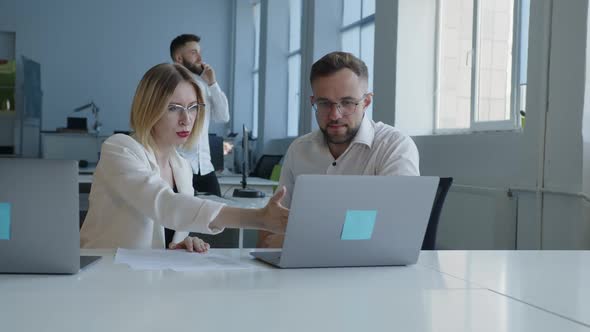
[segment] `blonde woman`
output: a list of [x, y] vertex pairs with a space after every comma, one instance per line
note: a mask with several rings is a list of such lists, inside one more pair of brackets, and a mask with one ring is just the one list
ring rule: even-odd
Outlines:
[[189, 232], [216, 234], [226, 228], [248, 228], [266, 230], [276, 233], [284, 233], [289, 211], [279, 204], [284, 194], [284, 188], [278, 191], [263, 209], [242, 209], [225, 206], [220, 203], [193, 197], [192, 170], [188, 162], [176, 152], [177, 147], [189, 148], [199, 136], [203, 124], [205, 108], [201, 91], [188, 70], [179, 64], [159, 64], [147, 71], [138, 86], [131, 109], [131, 126], [134, 131], [134, 136], [116, 134], [107, 139], [102, 146], [100, 160], [96, 168], [89, 200], [90, 207], [81, 231], [81, 246], [85, 248], [165, 248], [164, 227], [177, 231], [168, 248], [202, 252], [208, 251], [209, 245], [199, 238], [187, 236]]

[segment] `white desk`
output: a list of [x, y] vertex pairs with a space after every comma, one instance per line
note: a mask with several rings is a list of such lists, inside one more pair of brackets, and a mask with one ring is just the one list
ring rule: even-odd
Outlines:
[[[220, 176], [218, 179], [220, 186], [222, 195], [227, 198], [232, 198], [233, 190], [235, 188], [241, 188], [241, 177], [232, 176], [228, 177]], [[259, 190], [263, 192], [268, 196], [272, 196], [274, 186], [278, 185], [279, 182], [261, 178], [252, 177], [248, 179], [248, 187], [250, 188]], [[94, 168], [88, 168], [80, 169], [79, 174], [79, 183], [91, 184]]]
[[585, 325], [590, 328], [590, 251], [439, 251], [421, 254], [419, 263], [450, 275], [467, 280], [477, 285], [562, 316]]
[[242, 270], [198, 272], [148, 271], [133, 271], [123, 265], [112, 265], [113, 251], [83, 251], [84, 255], [100, 253], [106, 255], [101, 261], [75, 276], [13, 275], [0, 275], [0, 316], [3, 330], [10, 331], [237, 331], [486, 331], [492, 332], [511, 331], [589, 331], [585, 327], [459, 279], [419, 265], [404, 267], [308, 269], [280, 270], [251, 260], [245, 250], [230, 249], [214, 251], [239, 258], [252, 264], [252, 269]]
[[44, 132], [41, 135], [42, 157], [48, 159], [61, 159], [84, 160], [94, 163], [98, 162], [100, 149], [102, 144], [109, 136], [98, 136], [94, 134], [84, 133], [70, 133]]
[[81, 173], [79, 173], [78, 178], [80, 184], [92, 184], [93, 178], [93, 174]]
[[[254, 178], [252, 179], [256, 179], [254, 186], [247, 186], [251, 188], [258, 186], [259, 187], [263, 187], [266, 197], [262, 198], [244, 198], [232, 197], [232, 192], [228, 192], [224, 197], [226, 198], [218, 200], [232, 206], [246, 208], [251, 208], [264, 207], [272, 195], [272, 186], [277, 185], [277, 181], [271, 181], [266, 179]], [[79, 184], [91, 185], [93, 180], [93, 174], [81, 173], [78, 176]], [[200, 198], [216, 200], [216, 196], [204, 195], [199, 195]], [[236, 185], [237, 189], [240, 186]], [[226, 182], [228, 186], [229, 181]]]
[[92, 175], [95, 172], [97, 163], [89, 163], [88, 166], [84, 167], [79, 167], [79, 174], [88, 174]]

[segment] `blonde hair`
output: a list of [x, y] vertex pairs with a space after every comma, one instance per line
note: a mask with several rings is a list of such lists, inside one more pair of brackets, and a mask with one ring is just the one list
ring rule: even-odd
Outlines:
[[[162, 63], [151, 68], [145, 73], [138, 86], [134, 97], [131, 109], [130, 124], [136, 138], [141, 144], [154, 150], [157, 148], [153, 139], [152, 131], [155, 124], [166, 114], [168, 104], [177, 86], [182, 82], [190, 83], [194, 87], [197, 97], [197, 103], [204, 104], [204, 99], [201, 90], [193, 78], [189, 70], [179, 64], [170, 64]], [[198, 138], [203, 126], [204, 118], [202, 112], [206, 111], [203, 107], [197, 114], [197, 118], [193, 125], [190, 135], [186, 143], [182, 145], [183, 149], [191, 148]]]

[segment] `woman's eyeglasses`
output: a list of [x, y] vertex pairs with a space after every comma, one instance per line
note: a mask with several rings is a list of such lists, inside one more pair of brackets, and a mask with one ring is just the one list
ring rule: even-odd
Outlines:
[[190, 114], [193, 113], [197, 113], [197, 112], [202, 110], [205, 108], [206, 104], [200, 103], [193, 103], [186, 107], [182, 105], [178, 104], [169, 104], [168, 107], [168, 111], [173, 112], [177, 112], [179, 113], [183, 111], [183, 110]]

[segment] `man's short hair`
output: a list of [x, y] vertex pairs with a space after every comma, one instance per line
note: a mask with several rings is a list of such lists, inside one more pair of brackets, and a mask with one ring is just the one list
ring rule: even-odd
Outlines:
[[327, 54], [313, 64], [311, 69], [310, 78], [310, 83], [313, 84], [314, 80], [320, 77], [325, 77], [345, 68], [349, 69], [353, 72], [360, 78], [368, 82], [368, 70], [366, 64], [360, 59], [354, 56], [353, 54], [345, 52], [332, 52]]
[[173, 61], [174, 59], [174, 55], [178, 49], [179, 49], [189, 42], [200, 42], [201, 38], [199, 36], [192, 34], [182, 34], [173, 39], [170, 45], [170, 55]]

